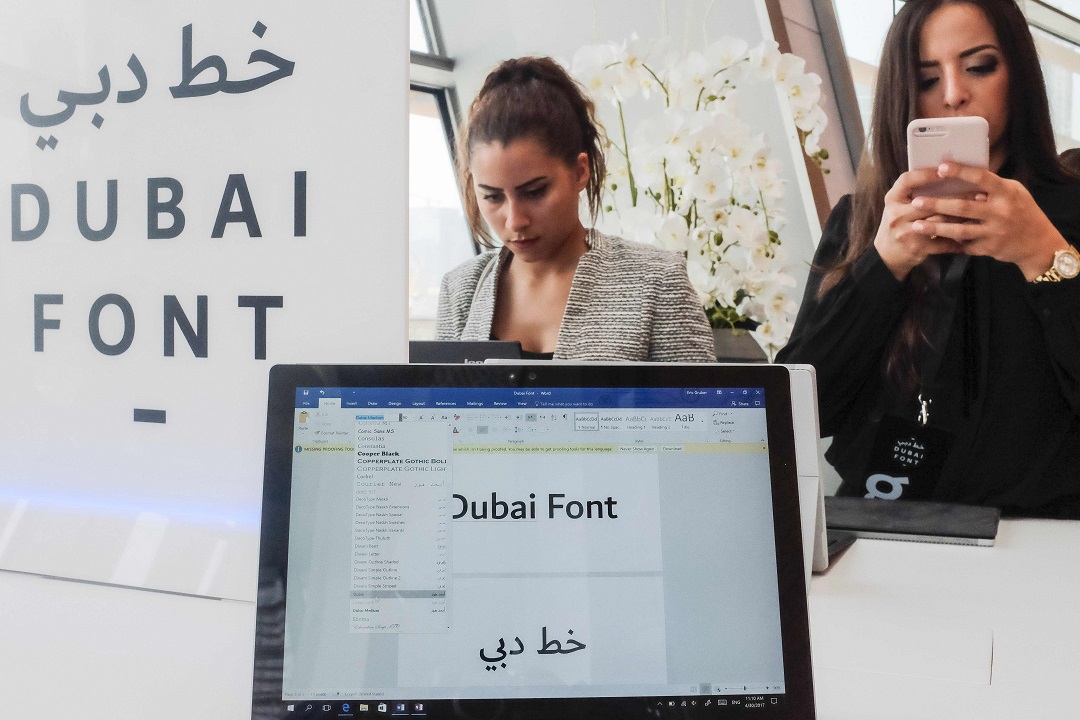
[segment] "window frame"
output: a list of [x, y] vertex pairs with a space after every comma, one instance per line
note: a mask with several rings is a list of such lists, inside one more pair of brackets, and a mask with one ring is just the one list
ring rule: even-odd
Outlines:
[[[433, 0], [413, 0], [416, 4], [427, 41], [433, 52], [429, 53], [410, 50], [410, 90], [431, 95], [436, 102], [446, 137], [451, 164], [455, 172], [455, 181], [461, 194], [457, 173], [457, 136], [461, 114], [459, 98], [454, 77], [455, 61], [446, 54], [445, 46]], [[471, 232], [470, 239], [474, 254], [481, 254], [484, 250]]]
[[[422, 94], [434, 102], [438, 120], [442, 125], [453, 178], [453, 186], [462, 202], [462, 211], [464, 215], [463, 196], [457, 171], [456, 142], [461, 114], [456, 84], [454, 59], [447, 55], [435, 8], [435, 0], [410, 0], [416, 9], [430, 53], [410, 49], [409, 82], [410, 95]], [[414, 317], [410, 307], [409, 318], [409, 338], [434, 338], [433, 332], [435, 319], [426, 317]], [[471, 254], [457, 238], [453, 239], [454, 252], [460, 252], [461, 256], [476, 255], [484, 251], [472, 232], [467, 232]], [[441, 236], [436, 239], [436, 245], [450, 239]], [[410, 258], [410, 278], [412, 271], [412, 262]], [[465, 221], [466, 230], [468, 225], [466, 216]]]

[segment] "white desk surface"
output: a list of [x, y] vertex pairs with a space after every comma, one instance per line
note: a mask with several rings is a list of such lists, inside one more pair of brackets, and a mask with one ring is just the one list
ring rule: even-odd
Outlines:
[[199, 598], [57, 580], [0, 571], [0, 718], [73, 717], [94, 720], [250, 720], [250, 709], [255, 607], [251, 602]]
[[[819, 719], [825, 720], [913, 720], [921, 718], [1079, 718], [1077, 691], [1080, 680], [1080, 521], [1003, 521], [995, 548], [986, 548], [859, 540], [826, 575], [812, 579], [810, 602]], [[255, 605], [238, 601], [218, 601], [92, 585], [0, 572], [0, 713], [7, 718], [62, 713], [86, 719], [133, 720], [248, 720]]]
[[1010, 718], [1080, 718], [1080, 522], [1068, 521], [1002, 520], [995, 547], [986, 548], [859, 539], [827, 574], [813, 578], [809, 600], [818, 716], [821, 720]]

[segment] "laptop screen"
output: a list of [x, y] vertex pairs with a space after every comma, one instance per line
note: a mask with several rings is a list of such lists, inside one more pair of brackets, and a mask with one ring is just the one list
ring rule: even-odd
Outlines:
[[[437, 368], [402, 375], [384, 367], [356, 382], [327, 382], [326, 372], [289, 382], [287, 514], [266, 518], [288, 542], [264, 541], [262, 583], [278, 581], [284, 592], [272, 635], [280, 638], [272, 697], [262, 699], [282, 717], [589, 717], [726, 716], [795, 717], [785, 637], [781, 574], [802, 571], [794, 471], [774, 473], [774, 466], [791, 460], [790, 411], [775, 373], [699, 373], [692, 383], [657, 383], [659, 371], [639, 368], [615, 383], [582, 377], [580, 369], [497, 366], [454, 372]], [[777, 480], [789, 478], [794, 534], [778, 533]], [[779, 439], [769, 421], [774, 404], [787, 413], [788, 435]]]

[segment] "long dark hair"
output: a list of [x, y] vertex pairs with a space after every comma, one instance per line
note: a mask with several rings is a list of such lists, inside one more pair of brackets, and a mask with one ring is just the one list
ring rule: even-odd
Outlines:
[[458, 172], [468, 223], [478, 242], [487, 247], [494, 247], [493, 239], [479, 211], [470, 166], [472, 148], [479, 144], [498, 142], [504, 146], [518, 139], [527, 138], [536, 140], [553, 156], [572, 166], [581, 152], [587, 154], [590, 177], [585, 191], [594, 223], [599, 211], [605, 174], [604, 148], [605, 134], [595, 115], [595, 107], [580, 84], [575, 81], [560, 64], [547, 57], [524, 57], [504, 61], [491, 71], [470, 107], [466, 123], [458, 137], [457, 158]]
[[[821, 296], [837, 284], [862, 254], [872, 245], [884, 211], [884, 197], [907, 167], [906, 126], [918, 113], [920, 39], [923, 26], [930, 14], [949, 4], [970, 4], [981, 10], [995, 32], [1009, 74], [1008, 105], [1011, 109], [1003, 140], [1012, 177], [1029, 187], [1038, 180], [1067, 181], [1070, 176], [1058, 161], [1044, 80], [1035, 46], [1026, 20], [1014, 0], [908, 0], [896, 15], [885, 40], [879, 68], [869, 134], [856, 177], [849, 228], [849, 244], [843, 257], [825, 272], [820, 291]], [[939, 264], [930, 258], [912, 270], [906, 281], [912, 292], [912, 300], [901, 321], [886, 361], [886, 373], [904, 393], [911, 394], [918, 383], [917, 360], [926, 348], [927, 299], [940, 283]]]

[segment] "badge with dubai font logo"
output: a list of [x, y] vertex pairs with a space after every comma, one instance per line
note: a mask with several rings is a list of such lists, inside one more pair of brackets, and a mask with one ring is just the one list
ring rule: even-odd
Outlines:
[[865, 496], [869, 498], [890, 499], [925, 499], [930, 497], [952, 442], [952, 432], [892, 415], [885, 415], [880, 421], [877, 435], [874, 440], [867, 468], [865, 487]]

